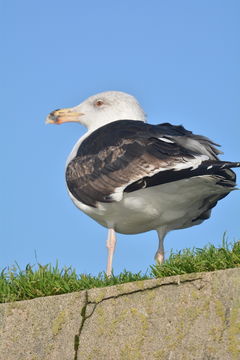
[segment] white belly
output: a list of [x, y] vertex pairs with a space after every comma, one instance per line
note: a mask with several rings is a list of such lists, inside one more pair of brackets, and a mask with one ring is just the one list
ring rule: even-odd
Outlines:
[[233, 189], [216, 185], [216, 180], [211, 176], [202, 176], [200, 177], [195, 177], [161, 185], [135, 191], [131, 193], [124, 193], [122, 200], [118, 202], [108, 203], [99, 203], [97, 208], [90, 207], [78, 201], [69, 193], [75, 205], [91, 217], [104, 226], [108, 228], [114, 228], [117, 232], [127, 234], [135, 234], [157, 229], [163, 226], [168, 230], [183, 228], [192, 226], [202, 222], [195, 223], [191, 222], [205, 211], [217, 200], [219, 196], [226, 194]]

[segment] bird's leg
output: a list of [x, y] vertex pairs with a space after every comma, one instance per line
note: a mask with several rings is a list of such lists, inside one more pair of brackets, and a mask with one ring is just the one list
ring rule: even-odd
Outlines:
[[157, 251], [155, 255], [155, 261], [160, 264], [164, 263], [164, 238], [167, 232], [165, 228], [159, 228], [157, 231], [159, 239], [159, 246]]
[[106, 246], [108, 249], [108, 253], [107, 268], [106, 273], [108, 277], [111, 277], [112, 273], [112, 266], [113, 256], [115, 249], [116, 241], [116, 237], [115, 230], [111, 228], [111, 229], [108, 230], [108, 236], [106, 244]]

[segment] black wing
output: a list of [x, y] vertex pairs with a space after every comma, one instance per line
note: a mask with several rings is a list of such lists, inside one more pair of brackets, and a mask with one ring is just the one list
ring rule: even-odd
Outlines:
[[77, 200], [91, 206], [96, 206], [96, 202], [110, 202], [122, 200], [123, 192], [131, 192], [144, 188], [195, 176], [207, 174], [215, 174], [219, 176], [219, 181], [223, 180], [230, 186], [234, 186], [235, 174], [229, 169], [227, 174], [225, 168], [238, 166], [234, 163], [222, 162], [217, 159], [219, 152], [212, 141], [202, 136], [194, 135], [180, 126], [174, 126], [169, 124], [151, 125], [136, 120], [120, 120], [106, 125], [93, 132], [79, 147], [76, 157], [69, 162], [66, 171], [66, 179], [69, 190]]

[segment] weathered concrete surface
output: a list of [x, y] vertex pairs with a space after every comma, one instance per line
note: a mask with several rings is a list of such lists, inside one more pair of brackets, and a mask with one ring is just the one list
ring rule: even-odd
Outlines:
[[137, 282], [100, 289], [94, 289], [84, 292], [0, 305], [0, 360], [110, 360], [116, 359], [127, 360], [240, 360], [240, 269], [229, 269], [231, 270], [186, 275], [162, 279]]
[[78, 293], [74, 293], [63, 295], [46, 297], [25, 301], [3, 304], [0, 305], [0, 360], [7, 360], [72, 360], [77, 359], [76, 355], [77, 347], [77, 337], [79, 333], [82, 319], [81, 312], [85, 302], [85, 291]]

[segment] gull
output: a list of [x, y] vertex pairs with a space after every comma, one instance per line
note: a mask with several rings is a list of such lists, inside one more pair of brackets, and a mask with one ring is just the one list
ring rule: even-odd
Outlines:
[[174, 125], [167, 123], [155, 125], [146, 123], [146, 116], [142, 108], [134, 96], [123, 92], [115, 91], [108, 91], [91, 96], [75, 107], [55, 110], [48, 115], [45, 123], [60, 124], [68, 122], [76, 122], [85, 126], [88, 130], [75, 144], [67, 160], [66, 167], [66, 182], [69, 195], [75, 205], [82, 211], [108, 229], [107, 245], [108, 255], [106, 274], [111, 277], [113, 256], [116, 243], [116, 232], [126, 234], [135, 234], [154, 230], [158, 232], [159, 245], [154, 259], [161, 264], [164, 260], [164, 239], [167, 233], [172, 230], [187, 228], [201, 223], [210, 217], [211, 211], [218, 201], [228, 195], [236, 187], [236, 175], [230, 168], [240, 167], [240, 162], [221, 161], [218, 156], [221, 152], [217, 149], [218, 145], [203, 135], [196, 135], [186, 129], [181, 125]]

